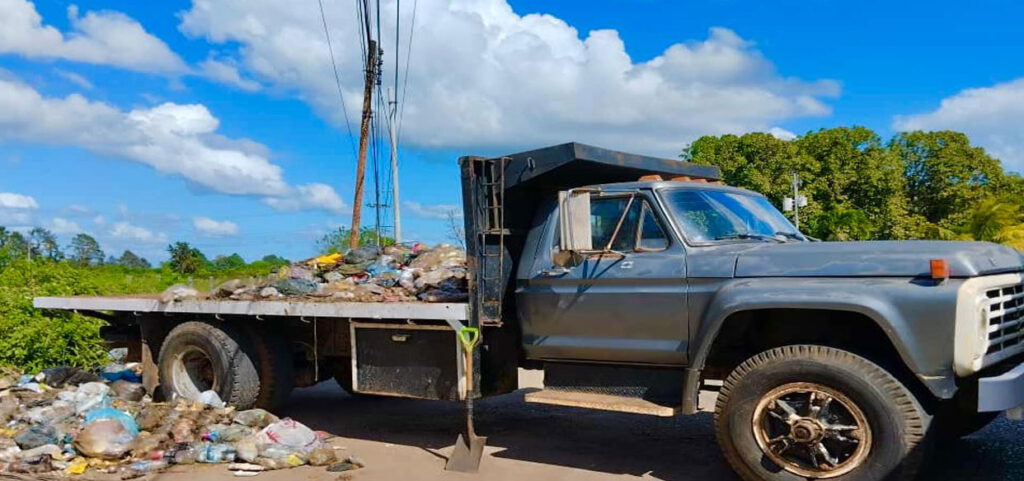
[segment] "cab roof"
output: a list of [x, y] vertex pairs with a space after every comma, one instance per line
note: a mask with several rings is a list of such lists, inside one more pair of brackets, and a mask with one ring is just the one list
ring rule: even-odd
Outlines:
[[763, 197], [763, 194], [743, 188], [719, 184], [715, 184], [700, 182], [674, 181], [661, 180], [635, 181], [611, 183], [588, 186], [584, 187], [596, 189], [607, 192], [629, 191], [641, 189], [681, 188], [691, 190], [696, 190], [719, 191], [737, 193], [749, 195], [754, 195]]

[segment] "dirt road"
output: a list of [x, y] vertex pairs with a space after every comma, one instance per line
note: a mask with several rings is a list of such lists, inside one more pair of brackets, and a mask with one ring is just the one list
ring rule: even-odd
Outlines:
[[[367, 467], [339, 478], [356, 481], [485, 480], [541, 481], [554, 480], [654, 479], [672, 481], [737, 480], [726, 465], [715, 444], [710, 412], [674, 418], [664, 418], [525, 404], [522, 391], [478, 403], [477, 430], [489, 438], [480, 476], [446, 472], [442, 469], [462, 419], [460, 406], [452, 403], [372, 398], [350, 398], [330, 382], [319, 386], [295, 391], [291, 404], [282, 412], [315, 428], [340, 435], [332, 443], [365, 460]], [[1024, 479], [1024, 461], [1020, 440], [1024, 438], [1024, 424], [1001, 420], [980, 433], [955, 443], [940, 446], [923, 479], [942, 479], [946, 481]], [[224, 481], [235, 478], [221, 466], [177, 467], [157, 478], [169, 481]], [[291, 480], [334, 481], [340, 477], [321, 468], [303, 468], [259, 474], [259, 481]], [[714, 392], [702, 395], [702, 406], [713, 407]], [[537, 375], [529, 372], [523, 381], [537, 386]]]

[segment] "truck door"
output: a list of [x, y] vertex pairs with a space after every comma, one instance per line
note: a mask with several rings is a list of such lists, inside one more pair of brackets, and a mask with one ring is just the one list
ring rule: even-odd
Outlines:
[[[685, 252], [681, 244], [672, 237], [662, 214], [648, 193], [637, 193], [591, 194], [590, 216], [593, 252], [586, 253], [577, 265], [569, 267], [546, 266], [544, 260], [533, 264], [539, 268], [519, 291], [520, 317], [527, 356], [534, 359], [551, 359], [646, 363], [676, 365], [686, 364], [688, 332], [685, 272]], [[557, 229], [548, 229], [548, 241], [557, 255], [558, 237]]]

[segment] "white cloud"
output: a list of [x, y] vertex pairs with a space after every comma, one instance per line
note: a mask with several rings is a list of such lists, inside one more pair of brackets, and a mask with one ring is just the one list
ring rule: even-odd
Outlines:
[[796, 139], [798, 136], [794, 133], [788, 130], [777, 127], [773, 127], [767, 132], [774, 137], [778, 139], [787, 141]]
[[966, 89], [942, 100], [938, 108], [930, 112], [905, 116], [897, 116], [894, 121], [894, 129], [902, 131], [925, 130], [956, 130], [966, 133], [974, 143], [982, 146], [996, 157], [1001, 159], [1009, 170], [1024, 172], [1024, 131], [1019, 127], [1024, 121], [1024, 78], [987, 87]]
[[211, 58], [204, 61], [199, 64], [199, 72], [206, 78], [235, 87], [245, 91], [251, 92], [259, 90], [261, 86], [258, 82], [242, 77], [236, 66], [229, 62], [216, 60]]
[[196, 231], [201, 235], [212, 237], [224, 237], [237, 235], [239, 231], [238, 225], [230, 221], [219, 221], [206, 217], [201, 216], [193, 218], [193, 225]]
[[[780, 75], [754, 45], [726, 28], [713, 28], [706, 39], [673, 44], [649, 61], [634, 61], [628, 54], [616, 30], [592, 30], [581, 39], [577, 29], [550, 14], [517, 15], [504, 0], [420, 1], [417, 17], [402, 138], [422, 146], [466, 147], [481, 146], [531, 146], [575, 140], [652, 153], [673, 155], [698, 135], [766, 130], [790, 118], [830, 115], [831, 109], [822, 99], [838, 95], [839, 85], [829, 80], [807, 82]], [[233, 56], [244, 76], [298, 96], [339, 127], [344, 125], [319, 12], [275, 0], [193, 0], [193, 7], [182, 15], [181, 32], [238, 50]], [[352, 40], [334, 42], [351, 123], [357, 124], [362, 91], [361, 58], [356, 15], [338, 8], [327, 10], [332, 38]], [[384, 78], [391, 78], [393, 71], [395, 0], [385, 0], [381, 5], [385, 60]], [[405, 3], [402, 21], [407, 27], [411, 11]]]
[[0, 192], [0, 208], [7, 209], [36, 209], [40, 206], [33, 197], [16, 193], [4, 192]]
[[114, 156], [148, 165], [163, 173], [181, 176], [194, 184], [213, 191], [230, 194], [272, 196], [285, 195], [291, 190], [283, 179], [281, 168], [267, 160], [266, 148], [251, 141], [226, 138], [215, 133], [220, 123], [202, 104], [185, 105], [170, 103], [125, 112], [105, 103], [91, 101], [77, 94], [61, 98], [45, 97], [25, 84], [0, 79], [0, 141], [10, 140], [76, 146], [104, 155]]
[[159, 244], [168, 242], [167, 234], [159, 233], [155, 233], [151, 230], [122, 221], [113, 224], [110, 232], [110, 236], [115, 239], [148, 244]]
[[93, 84], [85, 77], [77, 73], [58, 69], [56, 73], [70, 82], [84, 89], [89, 90], [94, 88]]
[[0, 0], [0, 53], [16, 54], [30, 58], [61, 59], [117, 67], [144, 72], [173, 74], [186, 72], [187, 68], [184, 63], [164, 42], [147, 32], [137, 21], [120, 13], [111, 11], [87, 12], [80, 17], [77, 6], [68, 6], [68, 14], [71, 30], [63, 33], [54, 27], [44, 24], [33, 3], [27, 0]]
[[78, 224], [73, 221], [59, 217], [55, 217], [45, 226], [52, 232], [59, 235], [64, 234], [75, 234], [83, 232]]
[[8, 192], [0, 192], [0, 226], [12, 227], [29, 225], [32, 221], [32, 214], [34, 210], [38, 209], [39, 205], [33, 197], [21, 194]]
[[425, 205], [418, 202], [408, 201], [402, 201], [403, 213], [408, 213], [414, 216], [429, 219], [447, 219], [450, 213], [454, 212], [456, 217], [462, 217], [461, 209], [458, 206], [446, 204]]
[[350, 208], [348, 204], [342, 200], [335, 190], [331, 186], [320, 183], [312, 183], [297, 186], [286, 195], [278, 197], [266, 197], [263, 202], [277, 210], [286, 211], [313, 209], [325, 210], [336, 213], [341, 213]]
[[101, 215], [97, 215], [92, 219], [93, 223], [99, 226], [105, 225], [106, 221], [105, 217]]

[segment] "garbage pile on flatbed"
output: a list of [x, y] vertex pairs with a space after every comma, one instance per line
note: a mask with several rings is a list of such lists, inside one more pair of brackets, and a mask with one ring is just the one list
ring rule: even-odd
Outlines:
[[325, 442], [329, 434], [315, 431], [291, 419], [282, 419], [262, 409], [238, 410], [223, 403], [213, 391], [206, 391], [194, 400], [181, 399], [165, 403], [153, 402], [140, 382], [138, 365], [113, 364], [98, 373], [67, 367], [48, 369], [34, 375], [0, 376], [0, 478], [6, 473], [40, 475], [45, 473], [75, 475], [93, 472], [128, 479], [167, 469], [172, 466], [200, 463], [220, 463], [239, 476], [253, 476], [262, 471], [288, 468], [305, 465], [326, 466], [329, 471], [344, 471], [361, 467], [361, 462], [354, 458], [343, 458]]
[[[252, 283], [237, 278], [217, 286], [210, 295], [215, 298], [238, 300], [272, 300], [284, 298], [299, 298], [354, 302], [463, 302], [467, 300], [467, 272], [465, 251], [443, 243], [433, 248], [417, 243], [410, 245], [397, 245], [382, 247], [366, 246], [351, 250], [344, 254], [331, 254], [291, 264], [278, 270], [271, 278]], [[199, 293], [188, 286], [176, 285], [165, 291], [161, 298], [164, 303], [197, 297]]]

